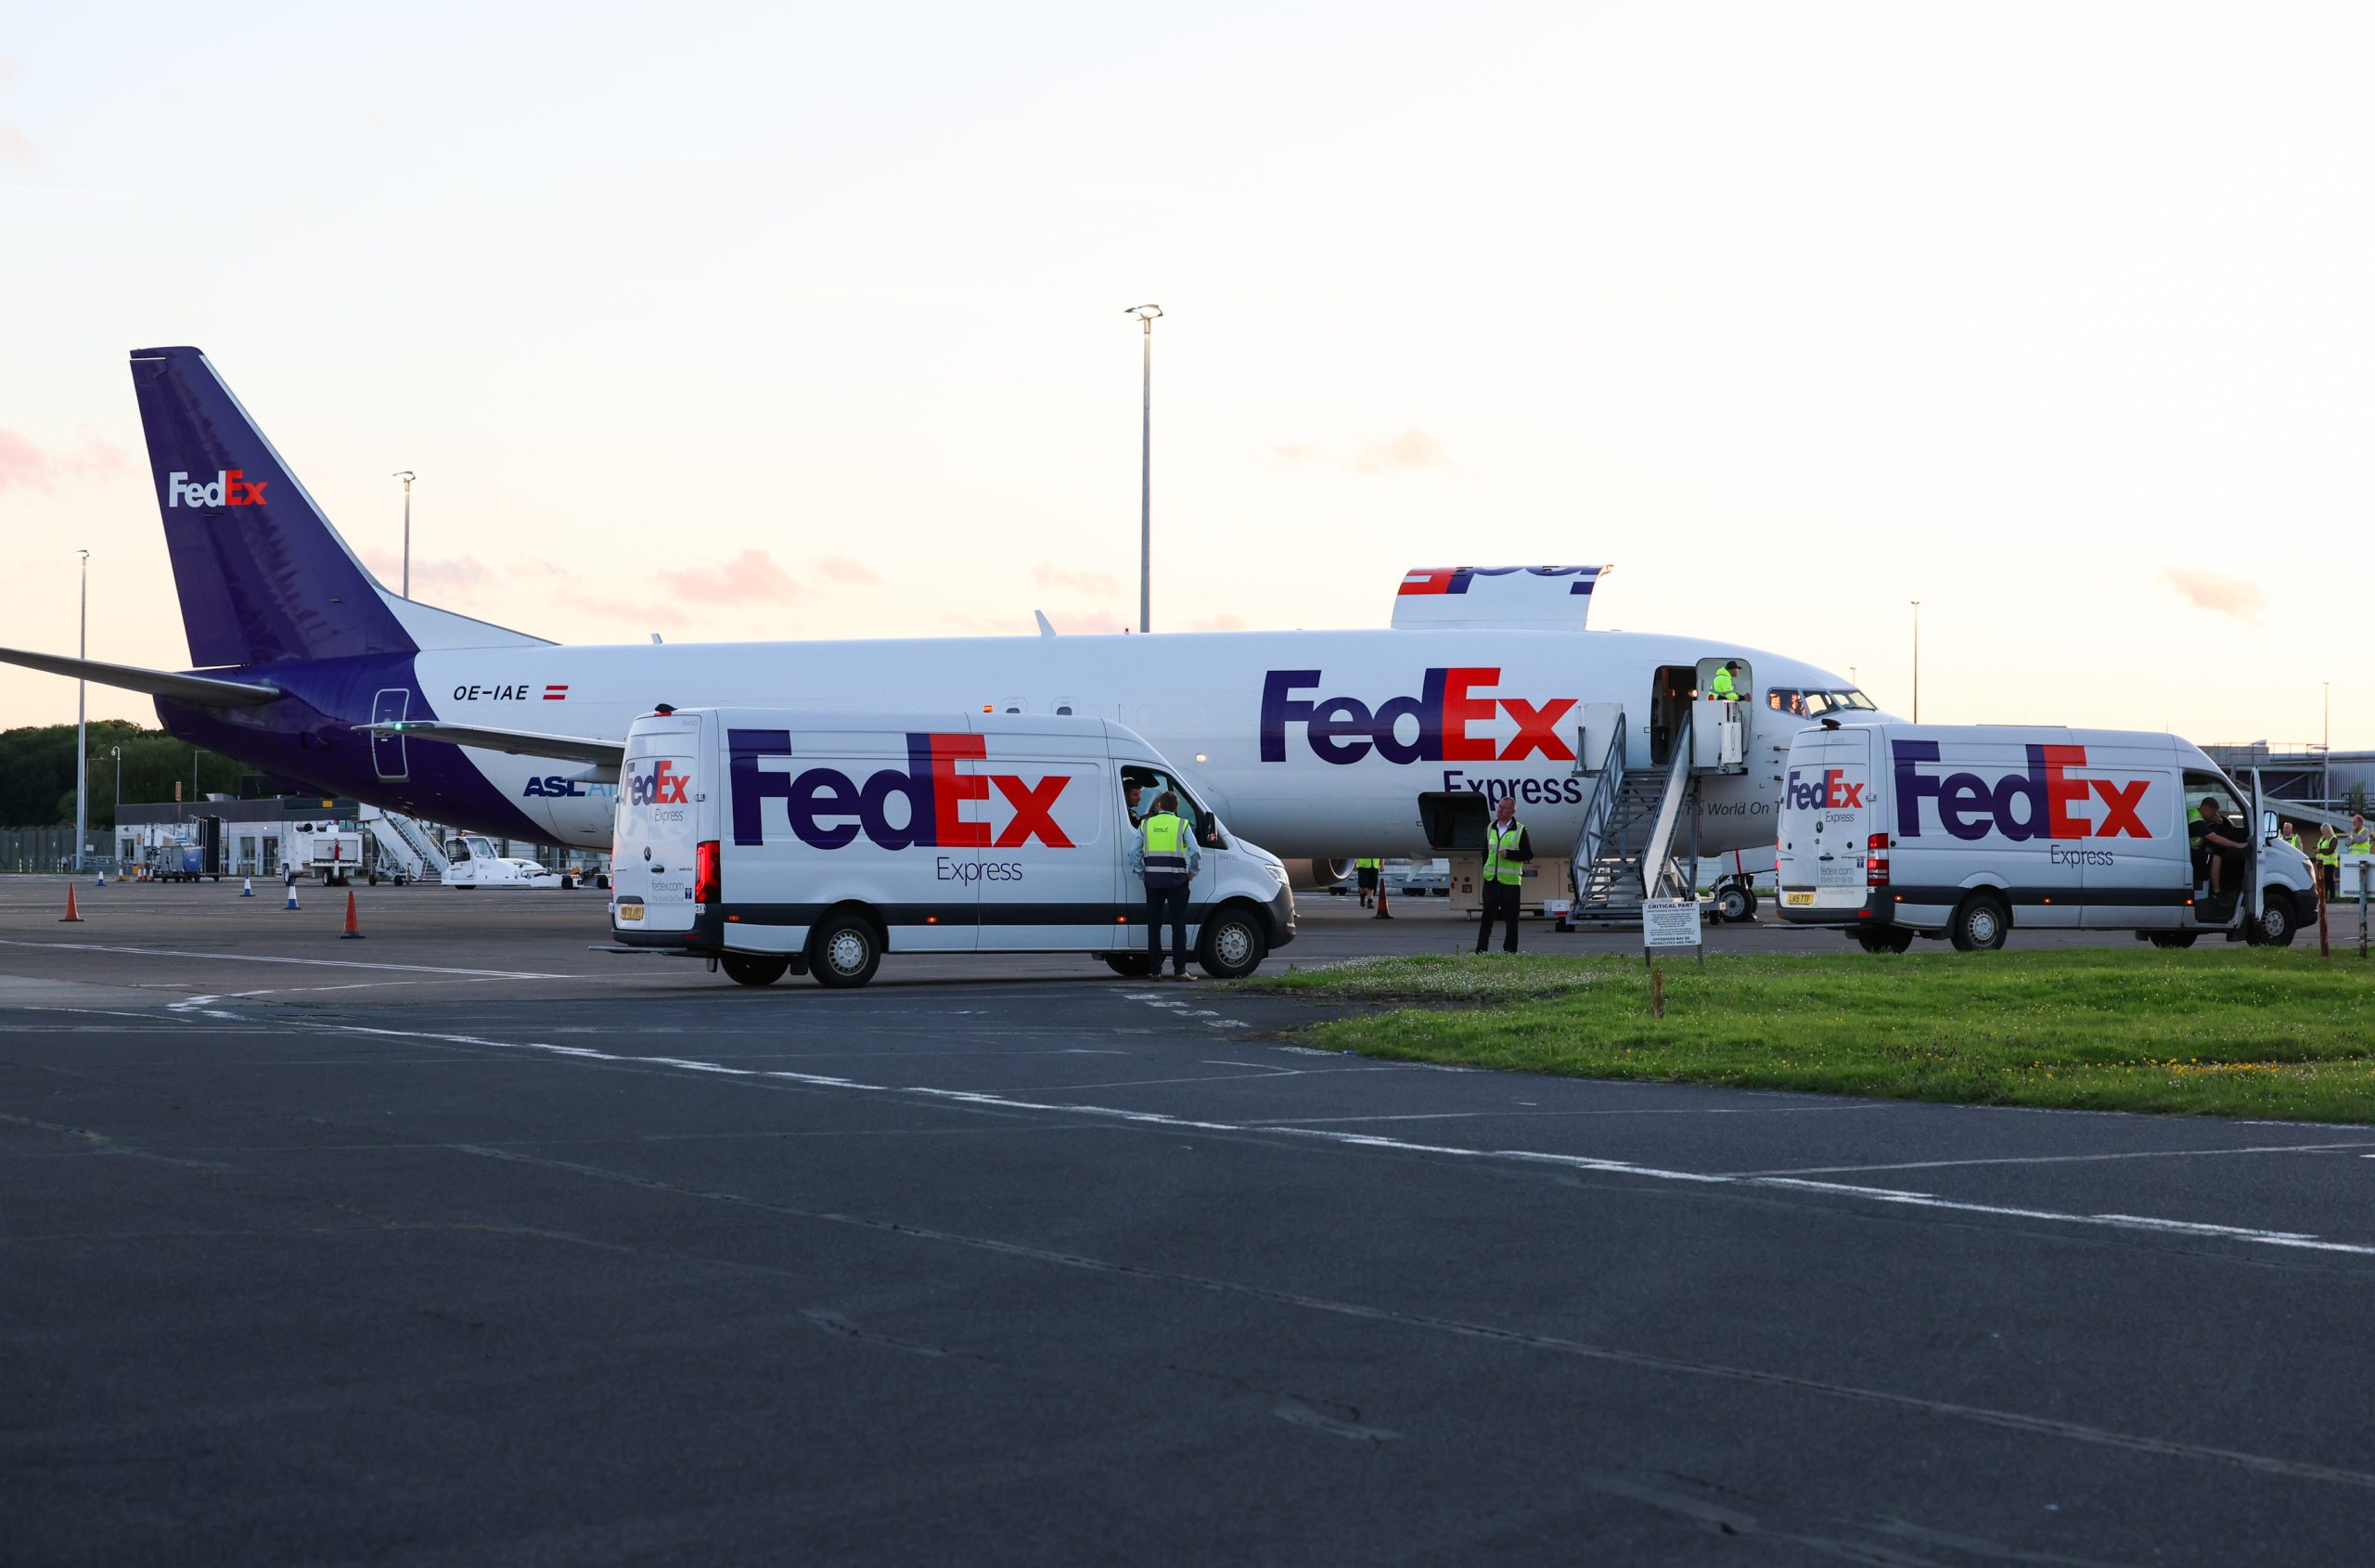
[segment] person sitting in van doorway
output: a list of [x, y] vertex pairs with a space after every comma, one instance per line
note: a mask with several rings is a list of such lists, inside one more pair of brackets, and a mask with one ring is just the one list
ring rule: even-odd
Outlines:
[[1168, 790], [1155, 796], [1130, 853], [1130, 869], [1141, 878], [1146, 888], [1149, 978], [1161, 978], [1162, 928], [1167, 922], [1172, 928], [1173, 981], [1188, 982], [1186, 931], [1190, 884], [1200, 865], [1200, 854], [1194, 837], [1178, 814], [1178, 797]]
[[1505, 952], [1518, 952], [1520, 892], [1524, 865], [1534, 857], [1529, 834], [1516, 817], [1516, 799], [1504, 795], [1497, 803], [1495, 817], [1486, 829], [1486, 852], [1483, 866], [1483, 913], [1475, 950], [1480, 955], [1487, 950], [1496, 919], [1506, 920]]
[[2227, 820], [2215, 797], [2205, 796], [2201, 800], [2198, 818], [2189, 825], [2189, 833], [2194, 841], [2194, 858], [2197, 881], [2201, 881], [2206, 870], [2208, 890], [2214, 897], [2223, 897], [2227, 890], [2223, 884], [2239, 877], [2247, 846], [2240, 829]]
[[1741, 665], [1736, 661], [1728, 661], [1714, 675], [1707, 696], [1711, 699], [1728, 702], [1745, 700], [1745, 694], [1738, 689], [1737, 683]]
[[1134, 827], [1138, 824], [1143, 814], [1142, 801], [1143, 786], [1140, 780], [1125, 774], [1123, 787], [1125, 807], [1129, 820]]

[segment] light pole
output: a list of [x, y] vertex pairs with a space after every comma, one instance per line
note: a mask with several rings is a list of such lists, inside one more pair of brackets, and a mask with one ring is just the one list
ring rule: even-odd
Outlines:
[[[73, 860], [73, 871], [78, 875], [85, 868], [85, 846], [87, 840], [87, 767], [85, 682], [78, 677], [77, 757], [78, 761], [77, 804], [77, 839]], [[78, 657], [87, 660], [87, 584], [89, 550], [79, 550], [81, 581], [80, 595], [80, 630], [78, 634]]]
[[402, 480], [404, 488], [404, 513], [401, 597], [409, 599], [409, 495], [415, 474], [413, 470], [397, 470], [392, 476]]
[[1912, 671], [1913, 708], [1912, 718], [1914, 723], [1919, 723], [1919, 600], [1912, 600], [1913, 617], [1913, 657]]
[[111, 838], [117, 852], [114, 856], [119, 877], [122, 875], [123, 858], [121, 852], [122, 842], [121, 818], [121, 772], [122, 746], [114, 746], [109, 749], [114, 765], [114, 809], [111, 815]]
[[1154, 320], [1164, 315], [1160, 305], [1150, 303], [1131, 307], [1124, 313], [1141, 319], [1143, 335], [1142, 369], [1142, 473], [1140, 634], [1150, 632], [1150, 429], [1151, 330]]

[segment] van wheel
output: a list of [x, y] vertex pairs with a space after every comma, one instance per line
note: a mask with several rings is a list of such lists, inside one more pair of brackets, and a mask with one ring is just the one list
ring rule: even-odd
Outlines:
[[2148, 939], [2152, 945], [2162, 948], [2176, 949], [2189, 948], [2194, 945], [2201, 934], [2196, 932], [2152, 932], [2148, 934]]
[[1727, 883], [1718, 892], [1714, 900], [1714, 912], [1718, 919], [1725, 922], [1741, 922], [1753, 919], [1756, 904], [1749, 890], [1736, 882]]
[[812, 932], [808, 952], [810, 970], [821, 985], [836, 988], [856, 987], [867, 983], [878, 969], [881, 953], [880, 935], [870, 922], [852, 913], [829, 915]]
[[1882, 930], [1860, 931], [1854, 933], [1855, 939], [1865, 952], [1872, 954], [1904, 954], [1912, 945], [1915, 934], [1911, 930], [1891, 928]]
[[1200, 967], [1216, 979], [1237, 979], [1252, 973], [1266, 957], [1267, 941], [1259, 919], [1242, 906], [1226, 906], [1206, 919], [1200, 933], [1197, 953]]
[[1950, 923], [1949, 937], [1956, 949], [1966, 952], [1998, 950], [2004, 945], [2010, 925], [2009, 910], [2000, 896], [1990, 892], [1971, 894], [1957, 909]]
[[1109, 953], [1102, 956], [1103, 962], [1116, 974], [1124, 978], [1143, 979], [1153, 970], [1149, 955], [1143, 952], [1127, 953]]
[[764, 986], [774, 983], [787, 972], [789, 962], [783, 958], [735, 954], [726, 954], [720, 957], [720, 966], [728, 978], [739, 984], [750, 986]]
[[2247, 941], [2255, 945], [2290, 946], [2297, 932], [2297, 919], [2292, 895], [2286, 892], [2271, 890], [2264, 894], [2262, 913], [2257, 922], [2253, 924], [2247, 934]]

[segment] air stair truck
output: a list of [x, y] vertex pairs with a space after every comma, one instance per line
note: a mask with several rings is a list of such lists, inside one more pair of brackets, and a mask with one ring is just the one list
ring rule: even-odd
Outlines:
[[1193, 788], [1142, 739], [1120, 724], [1097, 718], [990, 713], [891, 714], [749, 708], [682, 708], [636, 720], [626, 738], [617, 793], [610, 911], [613, 935], [622, 945], [702, 956], [739, 984], [766, 985], [792, 971], [837, 988], [864, 985], [887, 952], [1076, 952], [1097, 957], [1123, 976], [1148, 975], [1146, 897], [1127, 861], [1136, 835], [1123, 790], [1175, 790], [1202, 854], [1188, 896], [1188, 938], [1203, 970], [1217, 977], [1243, 976], [1296, 933], [1285, 865], [1226, 829], [1210, 791]]
[[[2279, 839], [2275, 814], [2262, 807], [2257, 779], [2241, 790], [2197, 746], [2166, 733], [2025, 726], [1842, 724], [1829, 719], [1795, 736], [1786, 757], [1776, 873], [1784, 923], [1839, 928], [1870, 952], [1904, 952], [1917, 936], [1948, 939], [1960, 951], [1998, 949], [2013, 928], [2130, 931], [2160, 946], [2190, 946], [2202, 934], [2284, 946], [2317, 908], [2314, 868], [2305, 855]], [[2226, 837], [2240, 843], [2213, 891], [2207, 853], [2196, 854], [2205, 802], [2216, 803]]]

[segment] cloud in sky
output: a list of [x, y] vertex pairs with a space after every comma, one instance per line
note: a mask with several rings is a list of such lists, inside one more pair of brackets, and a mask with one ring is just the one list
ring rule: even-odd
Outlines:
[[2172, 567], [2162, 573], [2162, 579], [2197, 609], [2226, 614], [2249, 623], [2256, 623], [2266, 605], [2266, 593], [2253, 584], [2216, 572]]
[[1042, 562], [1033, 568], [1033, 581], [1041, 587], [1059, 587], [1092, 596], [1117, 596], [1122, 591], [1118, 580], [1108, 572], [1061, 571], [1051, 563]]
[[1452, 469], [1453, 465], [1440, 441], [1413, 424], [1396, 435], [1366, 443], [1349, 456], [1339, 456], [1304, 443], [1293, 443], [1274, 447], [1272, 455], [1284, 461], [1339, 468], [1355, 473], [1373, 476]]
[[34, 145], [19, 131], [12, 125], [0, 124], [0, 162], [19, 168], [29, 168], [34, 161]]
[[828, 581], [853, 585], [870, 585], [879, 584], [879, 579], [862, 563], [845, 557], [828, 557], [815, 562], [813, 569], [816, 575]]
[[71, 452], [52, 451], [17, 431], [0, 428], [0, 490], [25, 488], [48, 492], [58, 482], [122, 473], [130, 468], [124, 450], [96, 436], [85, 433], [79, 447]]
[[661, 578], [680, 599], [700, 604], [789, 603], [809, 593], [764, 550], [747, 548], [723, 565], [661, 572]]
[[[477, 559], [468, 557], [443, 559], [415, 557], [411, 564], [411, 584], [415, 597], [436, 602], [440, 596], [470, 598], [479, 588], [493, 582], [497, 574]], [[403, 560], [400, 553], [377, 546], [367, 546], [357, 552], [365, 566], [386, 586], [400, 587], [404, 581]]]

